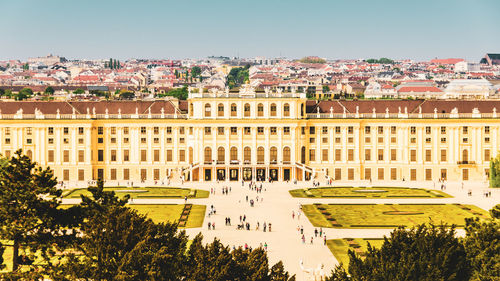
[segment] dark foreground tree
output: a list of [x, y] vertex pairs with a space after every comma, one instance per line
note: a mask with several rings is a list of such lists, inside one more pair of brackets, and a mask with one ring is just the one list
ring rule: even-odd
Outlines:
[[117, 198], [113, 192], [103, 191], [103, 184], [101, 180], [97, 187], [89, 187], [92, 197], [82, 196], [81, 206], [87, 218], [81, 229], [82, 238], [74, 246], [75, 251], [64, 265], [59, 266], [58, 277], [71, 280], [179, 280], [184, 269], [184, 256], [186, 249], [187, 238], [183, 232], [178, 232], [176, 226], [172, 224], [156, 224], [145, 216], [125, 206], [129, 198], [121, 199]]
[[[391, 233], [390, 238], [385, 238], [384, 243], [380, 249], [375, 249], [369, 245], [365, 260], [356, 255], [354, 251], [349, 251], [350, 262], [348, 271], [350, 275], [350, 280], [356, 281], [361, 280], [379, 281], [392, 280], [418, 280], [423, 281], [446, 280], [469, 280], [471, 269], [467, 260], [464, 246], [455, 235], [454, 227], [427, 225], [423, 224], [410, 229], [398, 228]], [[346, 280], [346, 272], [342, 269], [338, 268], [329, 280]]]
[[[51, 267], [57, 251], [62, 251], [74, 237], [73, 232], [67, 229], [78, 223], [79, 219], [77, 208], [61, 209], [59, 207], [62, 192], [56, 188], [56, 180], [51, 169], [42, 169], [19, 150], [7, 161], [3, 162], [0, 172], [0, 238], [12, 244], [13, 252], [12, 266], [14, 271], [6, 275], [17, 275], [20, 265], [24, 265], [22, 272], [36, 271], [41, 273]], [[8, 279], [8, 276], [3, 276], [2, 279]], [[37, 260], [37, 265], [33, 263]]]
[[270, 269], [266, 252], [261, 248], [250, 250], [245, 250], [241, 247], [231, 251], [228, 247], [222, 244], [216, 239], [211, 243], [204, 245], [202, 243], [203, 236], [200, 234], [195, 237], [188, 251], [187, 266], [189, 269], [186, 273], [186, 280], [213, 280], [215, 281], [236, 280], [285, 281], [290, 281], [295, 280], [295, 276], [290, 277], [287, 271], [285, 271], [281, 262], [279, 262]]
[[482, 221], [477, 218], [473, 219], [472, 218], [466, 219], [466, 224], [465, 228], [466, 232], [466, 236], [463, 240], [469, 261], [470, 261], [472, 268], [472, 276], [471, 280], [491, 281], [500, 280], [500, 223], [497, 216], [495, 218], [495, 210], [498, 210], [499, 204], [489, 212], [493, 215], [493, 220], [489, 221]]

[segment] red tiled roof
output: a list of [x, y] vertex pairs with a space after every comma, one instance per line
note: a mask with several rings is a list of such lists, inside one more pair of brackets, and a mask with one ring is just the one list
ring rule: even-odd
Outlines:
[[398, 92], [441, 92], [443, 91], [436, 87], [429, 87], [421, 86], [423, 87], [415, 86], [404, 86], [399, 89]]

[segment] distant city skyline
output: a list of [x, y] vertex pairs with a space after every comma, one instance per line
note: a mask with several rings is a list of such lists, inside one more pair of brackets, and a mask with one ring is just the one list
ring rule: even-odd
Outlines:
[[25, 60], [30, 57], [44, 56], [50, 53], [72, 59], [105, 59], [111, 57], [122, 60], [133, 58], [179, 59], [190, 58], [204, 58], [211, 55], [249, 58], [259, 56], [271, 58], [277, 57], [298, 58], [311, 55], [332, 59], [362, 59], [386, 57], [394, 59], [412, 59], [420, 61], [436, 58], [461, 58], [476, 62], [486, 53], [500, 53], [500, 39], [497, 29], [500, 24], [500, 1], [490, 0], [394, 1], [319, 1], [228, 1], [134, 1], [122, 0], [69, 2], [60, 0], [37, 1], [33, 0], [20, 0], [0, 2], [0, 9], [4, 12], [0, 20], [1, 29], [0, 60], [15, 59]]

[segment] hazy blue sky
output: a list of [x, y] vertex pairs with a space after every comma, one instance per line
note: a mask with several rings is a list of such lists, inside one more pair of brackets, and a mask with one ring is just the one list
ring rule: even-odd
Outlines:
[[500, 52], [500, 0], [341, 0], [306, 0], [302, 1], [248, 0], [244, 1], [206, 0], [151, 1], [141, 0], [0, 0], [0, 59], [17, 58], [21, 59], [53, 53], [71, 58], [170, 58], [203, 57], [214, 55], [249, 57], [258, 56], [276, 57], [281, 55], [290, 58], [314, 55], [329, 58], [358, 58], [383, 57], [425, 60], [436, 57], [442, 58], [455, 57], [477, 60], [487, 52]]

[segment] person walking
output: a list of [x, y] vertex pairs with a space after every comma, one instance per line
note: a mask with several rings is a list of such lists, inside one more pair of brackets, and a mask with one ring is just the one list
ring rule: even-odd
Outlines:
[[208, 222], [208, 230], [212, 229], [211, 228], [211, 222]]
[[295, 212], [293, 211], [292, 211], [292, 218], [293, 220], [295, 216]]
[[305, 244], [305, 237], [306, 236], [302, 235], [302, 243]]
[[315, 237], [317, 237], [318, 233], [318, 231], [316, 227], [314, 231]]
[[327, 242], [326, 235], [324, 235], [324, 240], [323, 238], [324, 242], [324, 245], [326, 245], [326, 240]]

